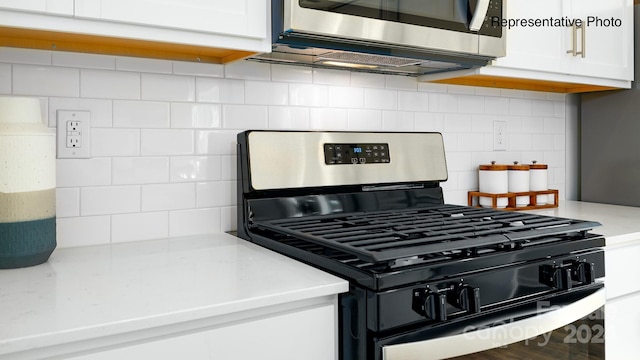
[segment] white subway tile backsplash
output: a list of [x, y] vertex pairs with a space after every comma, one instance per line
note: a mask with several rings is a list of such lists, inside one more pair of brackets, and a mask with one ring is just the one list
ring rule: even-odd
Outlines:
[[19, 65], [13, 65], [13, 94], [19, 95], [56, 96], [78, 97], [79, 93], [80, 73], [78, 69], [68, 68], [62, 68], [43, 66]]
[[321, 108], [312, 108], [310, 111], [310, 121], [309, 123], [310, 129], [317, 130], [348, 130], [348, 113], [347, 109]]
[[123, 57], [119, 56], [115, 58], [116, 70], [149, 73], [161, 73], [168, 74], [172, 73], [173, 66], [171, 61], [146, 58], [128, 57]]
[[169, 233], [169, 216], [168, 212], [153, 212], [151, 213], [139, 213], [131, 214], [113, 215], [111, 221], [111, 239], [113, 243], [135, 241], [164, 238], [168, 237]]
[[[57, 159], [58, 246], [77, 246], [234, 230], [236, 226], [237, 133], [250, 128], [285, 130], [431, 131], [443, 133], [450, 181], [442, 183], [446, 202], [466, 205], [467, 191], [477, 189], [478, 165], [495, 160], [500, 163], [540, 161], [549, 165], [550, 187], [561, 189], [561, 199], [566, 180], [566, 137], [576, 130], [566, 128], [567, 95], [417, 82], [413, 77], [396, 76], [240, 61], [223, 65], [4, 48], [0, 48], [0, 94], [37, 96], [42, 100], [44, 117], [53, 128], [57, 109], [90, 110], [92, 120], [92, 159]], [[507, 151], [493, 151], [493, 123], [496, 119], [507, 122]], [[38, 68], [45, 69], [43, 76], [35, 75]], [[66, 83], [61, 86], [52, 84], [51, 80]]]
[[266, 106], [248, 105], [223, 105], [223, 128], [228, 129], [265, 129], [268, 125], [268, 109]]
[[204, 181], [219, 180], [221, 177], [221, 161], [220, 156], [190, 156], [186, 157], [175, 157], [171, 158], [170, 171], [170, 182], [183, 182]]
[[458, 94], [462, 95], [464, 94], [471, 95], [475, 94], [475, 89], [476, 88], [467, 86], [459, 85], [447, 85], [447, 92], [453, 94]]
[[316, 69], [314, 68], [312, 72], [313, 74], [313, 83], [317, 84], [334, 85], [338, 85], [349, 86], [351, 81], [349, 77], [345, 75], [343, 70], [323, 69]]
[[245, 81], [245, 104], [266, 105], [288, 105], [288, 84], [280, 82], [250, 81]]
[[220, 78], [224, 77], [224, 65], [216, 64], [176, 61], [173, 62], [173, 73], [177, 75], [187, 75], [209, 77], [216, 77]]
[[311, 83], [313, 79], [313, 73], [310, 67], [305, 67], [289, 65], [283, 65], [275, 64], [271, 66], [271, 80], [274, 81], [292, 83], [290, 82], [299, 83]]
[[533, 134], [509, 134], [507, 140], [507, 146], [509, 150], [514, 151], [529, 151], [534, 150], [533, 143]]
[[113, 184], [119, 185], [142, 184], [165, 183], [169, 182], [170, 166], [170, 159], [167, 157], [119, 157], [113, 159]]
[[289, 104], [293, 106], [328, 106], [329, 100], [329, 87], [324, 85], [304, 84], [289, 84]]
[[134, 129], [95, 128], [91, 129], [91, 153], [93, 157], [122, 156], [136, 156], [140, 155], [140, 130]]
[[141, 207], [141, 193], [140, 186], [135, 185], [133, 186], [113, 186], [91, 187], [85, 187], [81, 188], [80, 197], [80, 210], [82, 216], [130, 213], [139, 212]]
[[221, 231], [226, 232], [233, 231], [237, 230], [237, 207], [221, 207]]
[[526, 99], [509, 99], [509, 114], [512, 115], [528, 116], [532, 115], [532, 100]]
[[414, 123], [416, 131], [431, 132], [440, 132], [444, 131], [444, 114], [440, 113], [417, 112], [415, 115], [415, 123]]
[[390, 89], [407, 90], [416, 91], [418, 86], [417, 82], [414, 77], [401, 76], [389, 75], [385, 75], [385, 87]]
[[226, 156], [221, 156], [221, 180], [237, 180], [237, 156], [228, 156], [224, 155]]
[[80, 216], [80, 188], [56, 188], [56, 217], [59, 218], [72, 217], [76, 217]]
[[242, 61], [236, 61], [225, 65], [225, 77], [231, 79], [260, 80], [270, 80], [271, 76], [271, 66], [268, 64], [252, 61], [244, 60]]
[[382, 129], [386, 131], [392, 131], [409, 132], [414, 130], [415, 126], [414, 112], [383, 111], [382, 116]]
[[56, 160], [56, 181], [57, 187], [69, 187], [111, 185], [111, 158], [92, 158], [90, 159], [60, 159]]
[[222, 125], [222, 107], [218, 104], [192, 103], [171, 103], [171, 128], [220, 128]]
[[535, 116], [554, 116], [554, 102], [547, 100], [532, 100], [532, 114]]
[[6, 64], [0, 63], [0, 94], [11, 94], [12, 88], [12, 64]]
[[501, 97], [485, 96], [485, 113], [488, 114], [501, 115], [505, 115], [509, 114], [509, 100], [511, 100], [507, 98]]
[[199, 209], [179, 211], [171, 211], [169, 215], [169, 236], [175, 237], [221, 232], [221, 212], [220, 208], [207, 208], [205, 209]]
[[170, 124], [170, 118], [169, 114], [170, 104], [165, 102], [137, 101], [114, 100], [113, 105], [113, 127], [128, 128], [168, 128]]
[[196, 101], [196, 86], [195, 77], [190, 76], [174, 75], [151, 74], [141, 73], [141, 98], [145, 100], [176, 101]]
[[141, 195], [142, 207], [142, 212], [170, 210], [187, 209], [195, 208], [196, 204], [196, 198], [195, 183], [176, 183], [174, 184], [160, 184], [142, 185], [142, 191]]
[[405, 91], [398, 91], [398, 110], [405, 111], [422, 111], [424, 112], [429, 111], [429, 98], [430, 94], [426, 93]]
[[398, 110], [398, 94], [396, 90], [380, 89], [364, 89], [364, 107], [370, 109], [393, 110]]
[[361, 87], [366, 88], [384, 88], [386, 83], [385, 76], [380, 74], [367, 73], [363, 72], [352, 72], [350, 76], [351, 78], [350, 82], [351, 86]]
[[294, 107], [274, 106], [270, 106], [268, 110], [268, 127], [271, 129], [309, 129], [309, 120], [310, 116], [309, 109], [305, 107]]
[[450, 151], [446, 153], [447, 169], [450, 171], [472, 171], [477, 169], [477, 164], [472, 164], [471, 159], [471, 152], [460, 152]]
[[223, 207], [226, 206], [236, 205], [237, 201], [236, 196], [236, 181], [218, 181], [216, 182], [201, 182], [196, 185], [197, 197], [197, 208]]
[[95, 69], [115, 70], [115, 57], [113, 56], [92, 54], [63, 52], [52, 52], [52, 65], [56, 66], [71, 67]]
[[378, 131], [382, 130], [382, 112], [378, 110], [354, 109], [349, 109], [347, 115], [348, 113], [348, 127], [350, 130], [371, 131]]
[[51, 65], [51, 52], [47, 51], [10, 47], [0, 47], [0, 62], [19, 64], [46, 65]]
[[565, 133], [565, 118], [544, 118], [543, 122], [544, 126], [544, 132], [548, 134], [561, 134]]
[[485, 143], [485, 139], [483, 134], [463, 133], [465, 134], [459, 134], [457, 139], [458, 143], [457, 147], [457, 151], [473, 152], [486, 150]]
[[533, 133], [538, 134], [544, 132], [544, 122], [539, 118], [534, 117], [530, 116], [520, 117], [522, 126], [520, 131], [524, 133]]
[[70, 98], [64, 98], [50, 97], [48, 109], [49, 111], [49, 126], [54, 127], [56, 126], [56, 114], [57, 110], [87, 110], [90, 112], [91, 124], [91, 128], [102, 127], [112, 127], [112, 100], [100, 99]]
[[339, 108], [362, 108], [364, 105], [364, 93], [363, 89], [359, 88], [338, 86], [331, 86], [329, 89], [329, 106]]
[[442, 84], [426, 82], [422, 82], [418, 83], [418, 91], [424, 92], [437, 93], [446, 93], [448, 89], [446, 84]]
[[169, 129], [141, 129], [140, 154], [143, 155], [190, 155], [194, 153], [194, 132], [191, 130]]
[[195, 136], [196, 140], [196, 154], [227, 155], [236, 153], [237, 133], [240, 131], [197, 131]]
[[472, 132], [472, 119], [469, 115], [465, 114], [448, 114], [450, 113], [444, 115], [444, 131], [449, 132]]
[[458, 103], [459, 99], [456, 95], [444, 93], [437, 93], [435, 94], [430, 94], [428, 99], [429, 103], [429, 110], [432, 112], [439, 112], [454, 113], [458, 111]]
[[56, 219], [56, 233], [57, 247], [59, 248], [83, 246], [109, 244], [111, 239], [111, 216], [81, 216], [83, 217], [63, 218]]
[[471, 132], [476, 133], [493, 133], [493, 124], [496, 117], [492, 115], [481, 115], [476, 114], [471, 116]]
[[141, 74], [133, 72], [125, 72], [101, 70], [88, 70], [84, 69], [80, 71], [81, 80], [80, 83], [80, 96], [87, 98], [120, 99], [140, 99], [141, 83]]
[[485, 112], [485, 102], [483, 96], [471, 95], [458, 95], [458, 112], [468, 114], [481, 114]]
[[205, 78], [198, 77], [196, 80], [196, 100], [200, 102], [227, 103], [240, 104], [244, 103], [245, 95], [245, 82], [240, 80], [225, 79]]

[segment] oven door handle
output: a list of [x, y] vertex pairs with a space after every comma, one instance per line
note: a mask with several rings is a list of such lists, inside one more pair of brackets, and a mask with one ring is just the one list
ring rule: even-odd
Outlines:
[[484, 328], [459, 334], [432, 339], [401, 344], [382, 346], [383, 360], [414, 360], [435, 359], [445, 359], [501, 347], [535, 337], [572, 323], [586, 316], [604, 305], [606, 298], [605, 289], [601, 289], [581, 299], [553, 310], [502, 325]]

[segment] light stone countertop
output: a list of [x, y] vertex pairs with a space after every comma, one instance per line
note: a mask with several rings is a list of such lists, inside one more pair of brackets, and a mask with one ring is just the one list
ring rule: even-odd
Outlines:
[[[348, 282], [230, 235], [220, 234], [97, 246], [56, 249], [48, 262], [34, 267], [0, 271], [0, 357], [40, 348], [85, 341], [143, 330], [232, 314], [340, 293], [348, 290]], [[627, 245], [640, 241], [640, 208], [561, 200], [559, 208], [527, 211], [538, 214], [597, 221], [604, 225], [591, 231], [605, 235], [608, 246]]]
[[221, 234], [96, 246], [56, 249], [47, 263], [23, 269], [0, 270], [0, 358], [38, 349], [82, 342], [154, 328], [159, 328], [232, 314], [245, 314], [259, 308], [283, 306], [290, 303], [348, 292], [348, 282], [228, 234]]
[[635, 242], [640, 243], [640, 207], [635, 207], [604, 204], [565, 200], [559, 202], [559, 208], [523, 211], [523, 213], [530, 213], [576, 219], [596, 221], [603, 225], [595, 228], [590, 232], [605, 235], [606, 246], [630, 245]]

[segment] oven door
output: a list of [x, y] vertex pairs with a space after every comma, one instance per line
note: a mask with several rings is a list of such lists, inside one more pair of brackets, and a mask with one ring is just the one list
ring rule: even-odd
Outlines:
[[436, 0], [430, 1], [410, 0], [283, 0], [284, 4], [283, 11], [283, 32], [318, 35], [349, 40], [355, 39], [367, 42], [378, 42], [390, 44], [401, 44], [406, 47], [424, 48], [489, 56], [504, 56], [504, 48], [503, 29], [491, 20], [503, 15], [502, 0]]
[[445, 334], [437, 336], [421, 334], [419, 330], [412, 334], [404, 334], [376, 341], [376, 350], [385, 360], [452, 359], [462, 356], [466, 359], [514, 359], [518, 358], [543, 359], [604, 359], [604, 316], [605, 290], [602, 288], [577, 299], [573, 296], [545, 301], [538, 301], [535, 305], [522, 307], [490, 316], [482, 321], [474, 321], [459, 325], [457, 329], [448, 329]]

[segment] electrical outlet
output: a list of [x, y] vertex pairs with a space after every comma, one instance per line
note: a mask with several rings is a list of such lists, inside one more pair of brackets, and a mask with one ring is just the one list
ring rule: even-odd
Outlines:
[[494, 133], [493, 136], [493, 150], [502, 151], [507, 151], [507, 130], [506, 121], [501, 121], [495, 120], [493, 126]]
[[61, 110], [57, 110], [57, 158], [90, 158], [90, 111]]

